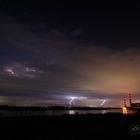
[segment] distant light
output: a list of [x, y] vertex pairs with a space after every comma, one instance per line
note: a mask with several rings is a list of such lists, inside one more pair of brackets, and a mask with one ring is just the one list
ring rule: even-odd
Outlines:
[[101, 106], [103, 106], [107, 100], [105, 98], [100, 105]]
[[69, 113], [70, 115], [75, 114], [75, 111], [74, 110], [70, 110]]
[[14, 69], [7, 68], [6, 70], [5, 68], [5, 72], [10, 73], [8, 74], [14, 75], [16, 73], [12, 70]]
[[77, 100], [82, 99], [87, 99], [89, 97], [77, 96], [68, 96], [67, 98], [72, 100], [79, 99]]
[[126, 107], [124, 107], [122, 108], [123, 114], [128, 114], [128, 111]]
[[77, 99], [79, 97], [72, 97], [74, 96], [70, 97], [71, 100]]

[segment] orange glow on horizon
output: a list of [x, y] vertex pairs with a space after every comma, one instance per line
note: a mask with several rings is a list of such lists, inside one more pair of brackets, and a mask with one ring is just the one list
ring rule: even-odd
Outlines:
[[128, 111], [126, 107], [124, 107], [122, 108], [123, 114], [128, 114]]

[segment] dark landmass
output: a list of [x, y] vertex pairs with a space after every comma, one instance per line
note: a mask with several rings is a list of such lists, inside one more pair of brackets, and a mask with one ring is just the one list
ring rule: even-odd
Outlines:
[[72, 110], [104, 110], [117, 109], [122, 109], [119, 107], [71, 107], [67, 109]]
[[140, 125], [140, 115], [138, 114], [125, 115], [121, 114], [92, 114], [80, 115], [76, 114], [78, 115], [70, 115], [54, 116], [40, 117], [42, 116], [30, 117], [4, 117], [0, 118], [0, 130], [1, 138], [4, 139], [9, 140], [13, 139], [14, 140], [16, 139], [21, 140], [21, 139], [26, 140], [80, 140], [78, 139], [92, 140], [101, 138], [106, 139], [113, 139], [132, 138], [134, 139], [140, 137], [139, 127]]
[[23, 111], [22, 110], [24, 111], [25, 110], [32, 110], [30, 111], [34, 110], [38, 111], [36, 110], [40, 111], [53, 110], [102, 110], [117, 109], [122, 109], [118, 107], [72, 107], [58, 106], [51, 106], [47, 107], [33, 106], [12, 106], [4, 105], [0, 105], [0, 110], [17, 110], [15, 111], [19, 110]]

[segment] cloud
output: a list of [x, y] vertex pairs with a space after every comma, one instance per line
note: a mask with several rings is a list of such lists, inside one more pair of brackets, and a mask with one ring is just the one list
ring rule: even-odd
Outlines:
[[28, 66], [22, 64], [14, 63], [15, 64], [6, 65], [2, 70], [0, 73], [2, 75], [14, 77], [21, 78], [34, 78], [39, 74], [43, 73], [43, 71], [39, 70], [34, 67]]
[[82, 35], [83, 31], [82, 29], [77, 29], [75, 30], [74, 30], [71, 32], [72, 36], [77, 37], [81, 35]]
[[[88, 97], [92, 100], [97, 99], [108, 99], [107, 105], [118, 105], [125, 94], [131, 92], [135, 94], [139, 97], [140, 89], [139, 90], [140, 76], [139, 72], [140, 70], [140, 50], [137, 48], [133, 48], [133, 46], [129, 46], [122, 50], [114, 50], [106, 46], [99, 46], [92, 44], [81, 43], [77, 40], [68, 37], [65, 33], [61, 32], [57, 29], [52, 28], [47, 24], [27, 22], [21, 22], [16, 19], [11, 17], [1, 16], [0, 31], [1, 29], [0, 35], [1, 39], [0, 44], [1, 44], [0, 53], [1, 54], [0, 59], [1, 64], [0, 67], [1, 75], [0, 84], [1, 82], [0, 88], [1, 96], [5, 96], [5, 103], [11, 100], [15, 101], [18, 97], [22, 97], [24, 101], [33, 99], [38, 101], [31, 102], [34, 104], [35, 102], [38, 104], [42, 102], [45, 103], [45, 99], [47, 104], [54, 103], [64, 103], [65, 97], [70, 96]], [[73, 33], [75, 35], [82, 35], [81, 30], [74, 30]], [[83, 102], [83, 104], [88, 104], [88, 100], [87, 103]]]
[[139, 72], [140, 68], [140, 55], [139, 57], [140, 50], [136, 49], [129, 48], [120, 52], [112, 50], [108, 48], [96, 47], [86, 47], [82, 49], [80, 49], [76, 52], [74, 57], [70, 59], [70, 62], [68, 63], [73, 70], [74, 71], [78, 73], [82, 76], [84, 80], [83, 81], [79, 81], [77, 85], [82, 87], [83, 89], [92, 90], [96, 90], [101, 92], [116, 93], [125, 93], [132, 92], [136, 93], [140, 91], [138, 83], [140, 82], [140, 76]]

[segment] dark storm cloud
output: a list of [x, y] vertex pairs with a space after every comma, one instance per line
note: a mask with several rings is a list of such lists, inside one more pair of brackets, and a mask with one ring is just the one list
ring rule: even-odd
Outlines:
[[[63, 32], [58, 29], [52, 28], [47, 24], [41, 23], [25, 22], [21, 22], [15, 18], [7, 16], [0, 16], [0, 38], [1, 36], [0, 45], [0, 60], [1, 64], [0, 67], [1, 75], [0, 84], [1, 82], [0, 89], [1, 103], [5, 103], [24, 104], [64, 104], [68, 102], [66, 99], [67, 96], [79, 96], [91, 98], [90, 104], [99, 104], [91, 101], [95, 99], [107, 99], [108, 105], [116, 105], [121, 104], [119, 100], [126, 94], [129, 92], [136, 93], [138, 97], [140, 92], [139, 86], [140, 78], [139, 70], [140, 72], [140, 50], [137, 48], [128, 47], [122, 51], [114, 50], [105, 46], [99, 46], [92, 44], [81, 43], [81, 41], [76, 40], [75, 37], [83, 35], [82, 29], [75, 29], [69, 32]], [[29, 77], [34, 75], [34, 78]]]
[[[48, 29], [43, 27], [46, 26], [39, 23], [22, 23], [14, 18], [12, 18], [8, 16], [1, 16], [0, 30], [1, 30], [0, 34], [2, 42], [1, 47], [3, 57], [9, 57], [14, 60], [19, 59], [27, 61], [28, 60], [29, 61], [33, 59], [40, 61], [42, 61], [47, 58], [47, 61], [60, 61], [62, 60], [61, 56], [64, 56], [64, 52], [69, 50], [66, 49], [70, 47], [73, 42], [72, 42], [62, 37], [60, 39], [60, 34], [58, 30], [52, 29]], [[42, 29], [46, 33], [42, 34]], [[40, 38], [40, 34], [42, 35]], [[38, 28], [38, 31], [34, 31], [37, 30]]]

